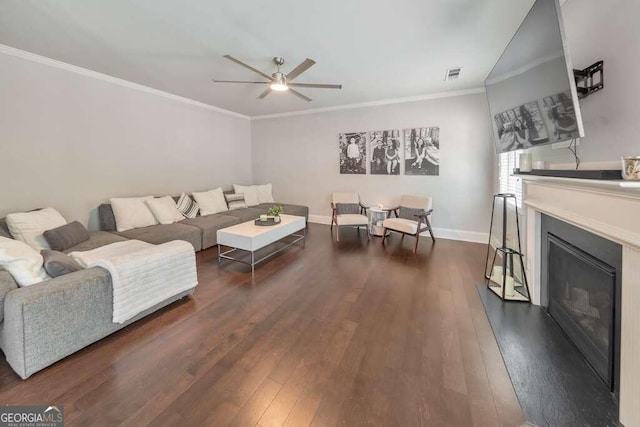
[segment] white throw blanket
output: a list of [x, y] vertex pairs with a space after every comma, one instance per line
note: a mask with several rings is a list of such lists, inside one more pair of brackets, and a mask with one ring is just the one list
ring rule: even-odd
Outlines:
[[113, 286], [113, 323], [123, 323], [145, 310], [165, 300], [197, 285], [197, 276], [194, 247], [186, 241], [173, 241], [159, 245], [155, 245], [135, 240], [130, 240], [111, 244], [89, 251], [73, 252], [69, 255], [86, 268], [97, 266], [107, 269], [111, 274]]

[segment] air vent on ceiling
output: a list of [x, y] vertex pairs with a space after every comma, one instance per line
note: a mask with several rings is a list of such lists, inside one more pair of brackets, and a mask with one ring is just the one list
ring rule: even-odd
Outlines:
[[456, 80], [459, 76], [461, 72], [462, 67], [457, 67], [455, 68], [451, 68], [446, 71], [445, 79], [443, 80], [448, 81]]

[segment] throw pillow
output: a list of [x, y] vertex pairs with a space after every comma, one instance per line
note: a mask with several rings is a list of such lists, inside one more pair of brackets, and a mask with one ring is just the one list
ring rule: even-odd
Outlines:
[[258, 192], [256, 186], [245, 186], [233, 184], [234, 192], [244, 194], [245, 203], [249, 206], [254, 206], [260, 204], [258, 196]]
[[185, 193], [182, 193], [177, 203], [177, 209], [187, 218], [196, 218], [197, 214], [198, 214], [199, 208], [198, 204], [189, 196]]
[[89, 240], [90, 236], [86, 228], [79, 221], [74, 221], [51, 230], [47, 230], [43, 234], [51, 249], [55, 251], [63, 251], [85, 241]]
[[186, 217], [177, 209], [175, 202], [171, 196], [167, 196], [159, 198], [149, 199], [145, 201], [151, 211], [156, 219], [161, 224], [171, 224], [182, 220]]
[[360, 214], [361, 212], [361, 208], [359, 204], [357, 203], [337, 203], [336, 206], [336, 210], [338, 215], [349, 214]]
[[225, 194], [225, 197], [229, 210], [231, 210], [243, 208], [247, 208], [243, 194], [235, 193], [231, 194]]
[[43, 265], [45, 270], [50, 277], [57, 277], [77, 271], [84, 269], [80, 264], [68, 255], [58, 251], [52, 250], [44, 250], [40, 252], [44, 261]]
[[153, 196], [146, 196], [144, 197], [118, 198], [111, 198], [110, 201], [116, 222], [116, 228], [118, 232], [121, 232], [137, 228], [159, 224], [147, 205], [145, 201], [153, 198]]
[[22, 241], [0, 237], [0, 266], [9, 272], [17, 283], [21, 287], [30, 285], [41, 282], [49, 278], [43, 267], [43, 258], [40, 253]]
[[22, 213], [14, 213], [7, 215], [6, 219], [8, 227], [13, 238], [23, 242], [27, 244], [37, 251], [44, 249], [51, 249], [43, 234], [47, 230], [53, 229], [66, 224], [67, 222], [58, 211], [52, 208], [46, 208], [41, 210]]
[[216, 189], [204, 192], [194, 193], [192, 194], [195, 200], [198, 204], [200, 208], [200, 215], [205, 216], [229, 210], [228, 209], [225, 198], [221, 187], [216, 188]]
[[259, 185], [255, 186], [257, 190], [259, 203], [261, 204], [268, 203], [274, 203], [274, 199], [272, 195], [272, 185], [270, 182], [269, 184]]

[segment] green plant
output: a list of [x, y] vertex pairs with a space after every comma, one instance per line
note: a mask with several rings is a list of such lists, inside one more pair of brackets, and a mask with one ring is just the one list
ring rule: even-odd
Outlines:
[[274, 216], [275, 217], [280, 216], [281, 213], [283, 213], [283, 207], [280, 205], [275, 205], [271, 207], [270, 207], [268, 211], [268, 215], [270, 216]]

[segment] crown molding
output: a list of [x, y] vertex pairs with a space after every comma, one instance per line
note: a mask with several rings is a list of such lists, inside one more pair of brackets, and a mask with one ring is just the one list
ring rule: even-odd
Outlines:
[[6, 45], [0, 44], [0, 53], [39, 63], [103, 81], [143, 92], [159, 96], [175, 101], [191, 105], [208, 110], [235, 117], [250, 120], [249, 116], [238, 113], [188, 98], [166, 92], [146, 86], [126, 80], [73, 65], [29, 52], [15, 48]]
[[387, 105], [423, 101], [474, 94], [485, 93], [485, 87], [473, 88], [473, 89], [445, 92], [414, 96], [381, 100], [362, 103], [349, 104], [329, 107], [325, 107], [298, 111], [252, 116], [250, 120], [260, 120], [296, 116], [351, 109], [363, 108]]

